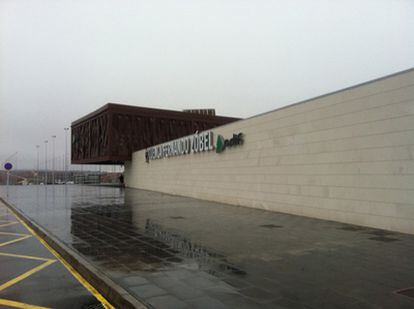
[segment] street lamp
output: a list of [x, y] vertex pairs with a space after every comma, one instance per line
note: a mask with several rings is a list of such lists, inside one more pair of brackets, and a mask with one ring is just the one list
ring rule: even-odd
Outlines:
[[56, 135], [52, 135], [51, 138], [52, 136], [52, 183], [54, 186], [55, 182], [55, 143]]
[[40, 145], [36, 145], [37, 153], [37, 167], [36, 180], [38, 186], [39, 184], [39, 151]]
[[67, 127], [64, 128], [65, 134], [65, 156], [64, 163], [65, 179], [65, 185], [67, 181], [67, 141], [69, 128]]
[[47, 176], [48, 171], [47, 164], [47, 146], [48, 140], [46, 140], [44, 141], [45, 145], [45, 185], [47, 185], [48, 180], [47, 178], [48, 174]]

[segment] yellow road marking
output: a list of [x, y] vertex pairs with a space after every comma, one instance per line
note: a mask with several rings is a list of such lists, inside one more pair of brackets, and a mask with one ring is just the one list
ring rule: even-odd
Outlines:
[[1, 224], [0, 227], [4, 227], [16, 224], [20, 223], [16, 221], [12, 221], [14, 222], [4, 223], [6, 224]]
[[29, 259], [43, 261], [48, 261], [53, 259], [37, 257], [33, 256], [26, 255], [22, 255], [10, 253], [0, 252], [0, 256], [6, 256], [18, 258]]
[[[17, 216], [13, 212], [13, 216], [32, 234], [58, 259], [75, 278], [92, 294], [93, 294], [95, 298], [99, 300], [105, 308], [111, 309], [115, 308], [87, 281], [68, 263], [61, 257], [59, 253], [49, 246], [46, 241], [45, 241], [31, 228], [22, 220]], [[1, 286], [0, 289], [1, 292]]]
[[0, 292], [5, 289], [23, 280], [31, 275], [56, 262], [56, 260], [48, 260], [40, 265], [28, 271], [9, 281], [0, 286]]
[[[55, 260], [25, 255], [21, 255], [15, 254], [10, 253], [0, 252], [0, 256], [6, 256], [10, 257], [27, 259], [43, 261], [44, 263], [34, 268], [33, 268], [17, 277], [16, 277], [0, 286], [0, 291], [12, 286], [37, 272], [38, 272], [57, 261]], [[0, 305], [17, 308], [36, 309], [50, 309], [46, 307], [32, 305], [24, 303], [0, 298]], [[34, 235], [28, 234], [15, 233], [7, 232], [0, 232], [0, 235], [13, 236], [19, 236], [19, 238], [9, 241], [0, 244], [0, 247], [5, 246], [31, 237]], [[19, 223], [19, 221], [11, 221], [0, 220], [4, 222], [11, 222], [9, 223], [0, 225], [2, 227], [11, 225]]]
[[16, 239], [5, 242], [0, 244], [0, 247], [14, 243], [21, 241], [28, 238], [32, 237], [32, 235], [26, 235], [21, 237], [20, 237]]
[[0, 247], [17, 242], [21, 241], [28, 238], [32, 237], [32, 235], [28, 234], [15, 233], [5, 232], [0, 232], [0, 235], [13, 236], [20, 236], [19, 238], [15, 239], [2, 243], [0, 243]]
[[11, 307], [15, 308], [34, 309], [49, 309], [51, 308], [26, 304], [21, 302], [18, 302], [0, 298], [0, 305], [8, 306]]
[[14, 233], [10, 232], [0, 232], [0, 235], [4, 235], [19, 236], [27, 236], [25, 235], [33, 236], [30, 234]]
[[84, 287], [100, 301], [105, 308], [110, 309], [115, 309], [104, 297], [87, 281], [68, 263], [62, 258], [58, 252], [57, 252], [52, 248], [29, 227], [25, 222], [20, 220], [20, 218], [17, 219], [21, 221], [21, 222], [30, 232], [34, 234], [41, 243], [53, 254]]

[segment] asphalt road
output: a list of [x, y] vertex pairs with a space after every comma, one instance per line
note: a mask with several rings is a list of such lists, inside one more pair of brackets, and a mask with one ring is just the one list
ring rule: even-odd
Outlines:
[[58, 256], [54, 254], [50, 248], [42, 243], [4, 204], [0, 202], [0, 308], [103, 308], [102, 303], [96, 298], [101, 296], [81, 278], [78, 274], [68, 270]]

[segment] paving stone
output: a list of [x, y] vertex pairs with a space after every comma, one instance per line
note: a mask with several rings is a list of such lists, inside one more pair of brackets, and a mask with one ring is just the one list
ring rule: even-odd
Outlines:
[[235, 295], [240, 295], [237, 289], [223, 282], [219, 282], [215, 285], [204, 289], [204, 291], [208, 293], [225, 294], [232, 295], [237, 294]]
[[157, 277], [151, 278], [151, 282], [152, 282], [158, 286], [165, 288], [176, 285], [181, 283], [181, 281], [176, 278], [174, 278], [170, 276], [161, 276]]
[[143, 277], [151, 280], [151, 278], [166, 277], [166, 272], [160, 271], [156, 271], [152, 272], [147, 272], [141, 275], [143, 276]]
[[182, 281], [190, 286], [192, 286], [199, 289], [203, 289], [215, 286], [219, 281], [220, 283], [219, 279], [213, 279], [215, 280], [205, 278], [200, 276], [196, 276], [188, 278], [182, 280]]
[[153, 308], [162, 309], [180, 309], [189, 308], [188, 304], [171, 295], [164, 295], [162, 296], [158, 296], [150, 298], [146, 301], [150, 304], [155, 307]]
[[[291, 300], [291, 299], [286, 298], [282, 298], [274, 301], [270, 303], [263, 305], [269, 308], [279, 307], [291, 309], [321, 309], [316, 307], [312, 307], [306, 304]], [[325, 307], [326, 309], [330, 309], [332, 307]], [[371, 308], [367, 307], [370, 309], [374, 309], [375, 308]]]
[[133, 287], [134, 286], [143, 285], [148, 283], [148, 280], [143, 277], [139, 276], [134, 276], [130, 277], [127, 277], [122, 279], [122, 281], [125, 285]]
[[228, 308], [222, 302], [216, 299], [209, 297], [200, 297], [186, 302], [192, 306], [192, 308], [199, 309], [221, 309]]
[[266, 303], [271, 301], [278, 297], [279, 296], [264, 290], [257, 287], [250, 287], [252, 288], [248, 288], [240, 290], [238, 291], [243, 295], [252, 299], [256, 302], [262, 303]]
[[248, 281], [244, 280], [240, 280], [235, 278], [229, 277], [227, 277], [222, 280], [231, 286], [232, 286], [236, 288], [241, 289], [249, 287], [251, 287], [251, 285]]
[[182, 269], [176, 269], [178, 270], [173, 270], [164, 272], [164, 274], [171, 277], [175, 279], [185, 279], [190, 277], [194, 277], [194, 272], [188, 271], [190, 270]]
[[[223, 299], [219, 298], [227, 308], [248, 309], [254, 309], [265, 308], [266, 305], [256, 303], [250, 299], [243, 297], [232, 297], [234, 298], [229, 298]], [[274, 309], [280, 309], [284, 307], [279, 307], [279, 305], [275, 305], [274, 308], [272, 307], [270, 308]]]
[[129, 289], [132, 293], [140, 298], [147, 299], [151, 297], [163, 295], [167, 294], [167, 292], [159, 287], [152, 284], [148, 284], [146, 285], [142, 285], [134, 287], [129, 288]]
[[187, 300], [196, 298], [198, 297], [207, 296], [204, 292], [199, 289], [195, 288], [180, 282], [178, 282], [178, 283], [165, 288], [169, 293], [183, 300]]

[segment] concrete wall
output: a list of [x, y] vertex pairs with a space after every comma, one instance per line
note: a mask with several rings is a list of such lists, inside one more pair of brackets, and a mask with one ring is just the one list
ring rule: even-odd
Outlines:
[[233, 133], [243, 132], [245, 137], [244, 145], [227, 149], [222, 153], [209, 152], [156, 160], [146, 163], [144, 151], [134, 152], [132, 162], [126, 162], [125, 177], [128, 186], [238, 205], [381, 228], [414, 234], [414, 70], [410, 70], [395, 75], [314, 99], [214, 129], [215, 134], [231, 137]]

